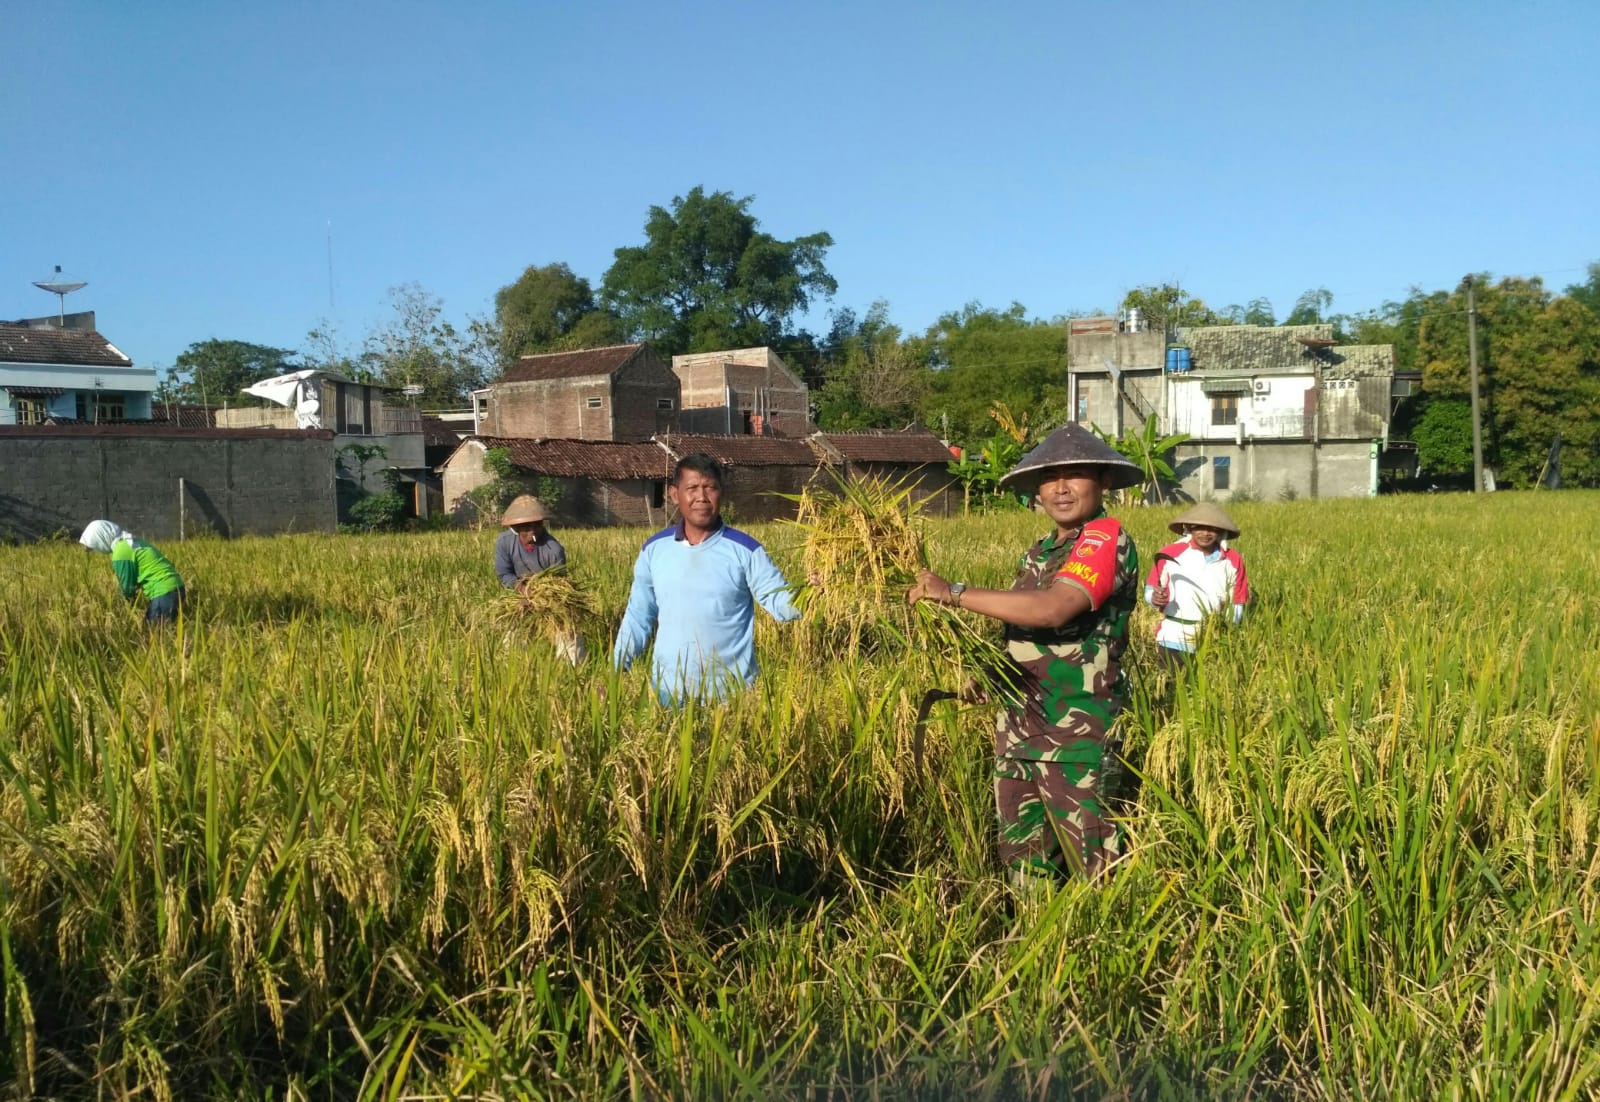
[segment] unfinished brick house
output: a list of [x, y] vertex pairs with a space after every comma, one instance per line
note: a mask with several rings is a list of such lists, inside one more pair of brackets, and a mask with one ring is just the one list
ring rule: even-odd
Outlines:
[[489, 388], [479, 426], [482, 435], [504, 438], [546, 438], [622, 442], [644, 442], [657, 433], [675, 431], [679, 426], [679, 380], [672, 370], [645, 344], [637, 343], [523, 357]]
[[736, 435], [774, 435], [801, 437], [811, 431], [807, 385], [768, 347], [759, 347], [673, 356], [672, 370], [681, 382], [682, 402], [681, 431]]
[[923, 511], [932, 515], [948, 515], [961, 511], [962, 491], [958, 481], [947, 469], [953, 457], [947, 446], [933, 433], [924, 429], [874, 430], [837, 433], [814, 433], [809, 440], [821, 460], [848, 478], [879, 478], [898, 483], [913, 483], [913, 499], [923, 502]]

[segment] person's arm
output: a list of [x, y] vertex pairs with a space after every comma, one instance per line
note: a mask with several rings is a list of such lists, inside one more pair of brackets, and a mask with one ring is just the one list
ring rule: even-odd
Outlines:
[[514, 588], [518, 579], [516, 574], [511, 545], [502, 538], [496, 540], [495, 551], [495, 566], [496, 572], [503, 586], [507, 588]]
[[567, 557], [564, 546], [559, 541], [555, 541], [555, 549], [554, 560], [552, 564], [552, 568], [565, 568], [567, 565]]
[[138, 569], [133, 547], [126, 541], [119, 541], [112, 547], [111, 562], [121, 595], [126, 599], [133, 600], [138, 592]]
[[787, 622], [797, 619], [800, 614], [793, 602], [789, 585], [764, 548], [757, 547], [752, 553], [747, 569], [747, 581], [754, 600], [777, 622]]
[[641, 549], [635, 564], [630, 595], [612, 652], [612, 664], [625, 671], [645, 649], [655, 628], [658, 611], [650, 562], [650, 548]]
[[1229, 551], [1235, 570], [1233, 592], [1233, 623], [1241, 622], [1249, 596], [1249, 587], [1245, 567], [1241, 556], [1235, 551]]
[[1094, 607], [1089, 592], [1068, 579], [1064, 584], [1051, 584], [1040, 590], [994, 590], [969, 587], [960, 595], [959, 603], [951, 596], [948, 581], [924, 569], [918, 576], [918, 581], [907, 597], [913, 605], [920, 600], [930, 600], [972, 611], [1018, 627], [1050, 629], [1059, 628]]

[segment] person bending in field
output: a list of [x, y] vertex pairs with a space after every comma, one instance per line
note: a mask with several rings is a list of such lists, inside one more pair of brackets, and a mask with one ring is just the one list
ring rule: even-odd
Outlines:
[[723, 469], [706, 454], [692, 452], [677, 462], [669, 486], [669, 498], [680, 514], [679, 522], [646, 539], [635, 563], [630, 596], [613, 650], [613, 665], [625, 671], [655, 637], [651, 680], [663, 705], [679, 704], [690, 698], [721, 700], [753, 682], [758, 672], [754, 651], [754, 609], [758, 604], [779, 623], [799, 617], [784, 578], [762, 545], [749, 534], [722, 523], [721, 512]]
[[1052, 433], [1000, 480], [1000, 487], [1030, 491], [1055, 528], [1023, 554], [1010, 590], [978, 589], [922, 571], [908, 596], [911, 603], [930, 599], [1002, 621], [1009, 668], [1001, 672], [1003, 707], [996, 724], [994, 784], [999, 824], [998, 857], [1020, 887], [1036, 876], [1101, 875], [1122, 852], [1121, 831], [1107, 814], [1107, 775], [1118, 761], [1107, 740], [1127, 695], [1121, 661], [1138, 592], [1137, 553], [1128, 532], [1102, 509], [1104, 492], [1141, 482], [1141, 470], [1079, 425], [1069, 425]]
[[86, 549], [110, 554], [112, 567], [122, 596], [131, 601], [142, 591], [148, 603], [145, 615], [146, 625], [153, 625], [176, 620], [183, 607], [185, 594], [184, 583], [170, 562], [152, 545], [128, 532], [109, 520], [97, 519], [88, 524], [79, 541]]
[[1176, 669], [1184, 665], [1194, 650], [1202, 625], [1208, 618], [1222, 613], [1231, 605], [1231, 621], [1239, 623], [1250, 594], [1244, 562], [1239, 551], [1227, 547], [1227, 541], [1239, 538], [1239, 529], [1227, 513], [1214, 504], [1200, 503], [1183, 512], [1168, 525], [1170, 530], [1184, 537], [1160, 550], [1144, 586], [1145, 599], [1163, 615], [1155, 636], [1163, 663]]
[[[504, 588], [516, 589], [527, 579], [549, 569], [566, 568], [567, 558], [563, 545], [547, 530], [549, 513], [537, 497], [524, 494], [514, 498], [503, 513], [501, 523], [506, 530], [498, 537], [495, 546], [495, 570]], [[585, 650], [582, 636], [575, 634], [558, 641], [557, 650], [574, 666], [584, 657]]]

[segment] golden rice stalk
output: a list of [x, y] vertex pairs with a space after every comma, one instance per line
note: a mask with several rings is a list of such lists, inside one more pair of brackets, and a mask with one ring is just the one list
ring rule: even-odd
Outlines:
[[553, 643], [560, 644], [583, 633], [599, 616], [599, 603], [593, 595], [575, 582], [567, 572], [556, 569], [547, 569], [520, 579], [514, 589], [500, 597], [495, 614], [496, 623], [506, 627], [516, 627], [535, 632]]
[[919, 571], [928, 565], [921, 507], [913, 482], [883, 478], [835, 479], [831, 488], [810, 487], [792, 499], [799, 503], [794, 524], [804, 531], [803, 556], [809, 583], [799, 588], [797, 601], [811, 626], [805, 641], [826, 653], [851, 655], [888, 649], [912, 652], [925, 666], [925, 676], [959, 686], [969, 676], [990, 688], [1009, 666], [999, 645], [980, 630], [979, 622], [950, 608], [922, 602], [912, 609], [906, 599]]

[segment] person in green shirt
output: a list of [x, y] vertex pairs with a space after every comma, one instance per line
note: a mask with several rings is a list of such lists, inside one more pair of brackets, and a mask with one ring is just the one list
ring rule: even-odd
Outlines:
[[108, 520], [99, 519], [90, 522], [78, 541], [87, 549], [110, 554], [113, 568], [121, 594], [131, 602], [141, 590], [148, 602], [145, 618], [147, 625], [175, 620], [183, 606], [185, 591], [183, 581], [172, 565], [157, 548]]

